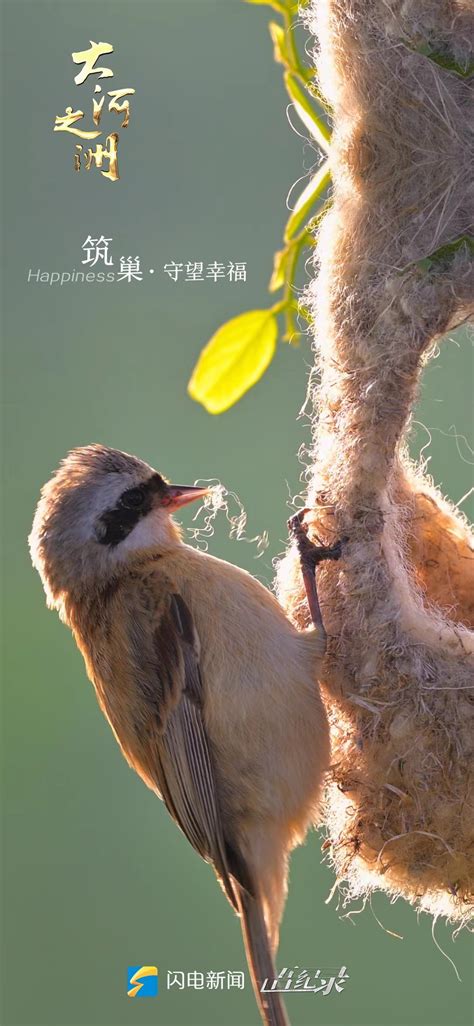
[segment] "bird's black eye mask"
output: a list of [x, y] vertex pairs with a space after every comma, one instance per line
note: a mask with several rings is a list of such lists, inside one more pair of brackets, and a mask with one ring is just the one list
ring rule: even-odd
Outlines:
[[100, 517], [96, 526], [96, 539], [101, 544], [114, 547], [126, 538], [142, 518], [144, 518], [159, 501], [160, 496], [164, 495], [166, 491], [166, 483], [162, 477], [156, 473], [140, 485], [128, 489], [123, 492], [114, 508], [106, 511]]

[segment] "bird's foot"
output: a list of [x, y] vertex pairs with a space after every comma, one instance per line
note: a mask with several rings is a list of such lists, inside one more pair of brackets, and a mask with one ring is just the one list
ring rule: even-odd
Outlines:
[[308, 536], [308, 526], [304, 521], [304, 516], [310, 510], [306, 508], [293, 515], [288, 521], [288, 527], [290, 534], [295, 540], [300, 559], [302, 575], [309, 608], [312, 621], [317, 630], [325, 637], [325, 632], [319, 604], [315, 570], [320, 563], [325, 560], [338, 560], [342, 553], [342, 545], [341, 540], [330, 546], [314, 543]]
[[314, 570], [321, 561], [328, 560], [337, 560], [341, 557], [342, 551], [342, 542], [339, 541], [330, 546], [314, 543], [308, 536], [308, 526], [304, 521], [305, 514], [311, 510], [304, 508], [292, 516], [288, 521], [288, 527], [290, 535], [294, 538], [300, 555], [301, 562]]

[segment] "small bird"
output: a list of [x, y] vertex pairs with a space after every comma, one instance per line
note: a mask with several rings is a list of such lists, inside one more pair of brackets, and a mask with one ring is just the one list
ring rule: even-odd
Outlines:
[[269, 1026], [289, 1026], [279, 992], [260, 990], [265, 980], [275, 979], [274, 955], [286, 896], [289, 854], [317, 819], [324, 775], [329, 759], [328, 724], [318, 685], [318, 673], [325, 650], [325, 635], [317, 602], [314, 569], [320, 558], [339, 558], [340, 548], [315, 547], [307, 538], [301, 515], [289, 522], [298, 544], [315, 627], [300, 633], [290, 624], [275, 597], [246, 571], [185, 544], [173, 513], [209, 492], [203, 487], [173, 485], [140, 458], [97, 444], [71, 450], [42, 491], [29, 540], [33, 563], [41, 577], [49, 604], [72, 630], [101, 707], [128, 763], [160, 798], [195, 850], [212, 866], [229, 901], [240, 917], [249, 967], [262, 1019]]

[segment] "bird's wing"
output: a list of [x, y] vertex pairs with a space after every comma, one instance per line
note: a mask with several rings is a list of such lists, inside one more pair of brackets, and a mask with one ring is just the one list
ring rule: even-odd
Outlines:
[[[230, 901], [236, 907], [235, 893], [230, 874], [246, 888], [245, 872], [236, 862], [234, 852], [224, 837], [220, 812], [213, 761], [202, 713], [203, 687], [199, 663], [199, 640], [189, 608], [179, 594], [171, 594], [168, 611], [162, 614], [155, 635], [155, 650], [157, 657], [158, 692], [162, 698], [161, 720], [162, 724], [156, 763], [157, 782], [167, 808], [191, 844], [206, 861], [212, 862]], [[166, 693], [175, 696], [166, 711]]]

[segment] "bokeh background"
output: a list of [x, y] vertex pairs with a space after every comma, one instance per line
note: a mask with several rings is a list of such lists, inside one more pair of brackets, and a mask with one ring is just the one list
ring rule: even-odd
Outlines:
[[[166, 970], [244, 969], [240, 929], [210, 871], [194, 854], [159, 803], [127, 767], [98, 708], [71, 636], [45, 605], [40, 582], [30, 565], [26, 541], [40, 487], [70, 447], [96, 440], [137, 453], [178, 481], [215, 476], [239, 494], [249, 514], [249, 534], [269, 530], [270, 547], [258, 562], [255, 547], [229, 540], [227, 523], [220, 519], [210, 549], [272, 582], [272, 558], [283, 549], [289, 496], [299, 491], [298, 447], [310, 438], [308, 424], [297, 416], [304, 398], [311, 350], [306, 340], [298, 351], [282, 344], [264, 380], [227, 414], [213, 419], [187, 397], [185, 385], [201, 346], [223, 321], [246, 309], [264, 306], [273, 253], [280, 243], [288, 188], [317, 158], [287, 126], [280, 69], [274, 65], [267, 29], [270, 10], [231, 0], [167, 0], [84, 3], [16, 0], [2, 5], [5, 34], [2, 67], [7, 92], [4, 199], [5, 442], [3, 459], [5, 616], [2, 814], [4, 818], [3, 1021], [7, 1026], [146, 1026], [257, 1026], [258, 1018], [249, 981], [244, 991], [165, 991]], [[472, 1021], [469, 939], [462, 934], [453, 945], [449, 929], [438, 922], [434, 935], [456, 963], [462, 982], [432, 941], [431, 923], [400, 902], [393, 906], [380, 894], [372, 902], [377, 917], [403, 941], [384, 932], [369, 909], [349, 920], [325, 900], [333, 883], [329, 869], [321, 863], [320, 840], [314, 833], [293, 858], [289, 900], [282, 930], [279, 967], [346, 965], [351, 977], [342, 995], [288, 997], [292, 1025], [447, 1026]], [[469, 490], [472, 458], [472, 341], [462, 332], [445, 342], [425, 376], [413, 442], [415, 455], [424, 447], [434, 477], [456, 502]], [[110, 184], [94, 170], [75, 175], [71, 165], [75, 137], [51, 133], [54, 116], [79, 100], [70, 52], [88, 47], [90, 38], [114, 43], [112, 88], [135, 87], [130, 127], [121, 133], [121, 182]], [[27, 282], [28, 270], [80, 270], [86, 235], [109, 237], [116, 270], [121, 255], [141, 256], [143, 283], [50, 285]], [[166, 261], [248, 261], [247, 283], [172, 283], [161, 268]], [[132, 1001], [126, 997], [126, 966], [159, 965], [160, 998]], [[91, 102], [93, 77], [81, 88], [81, 104]]]

